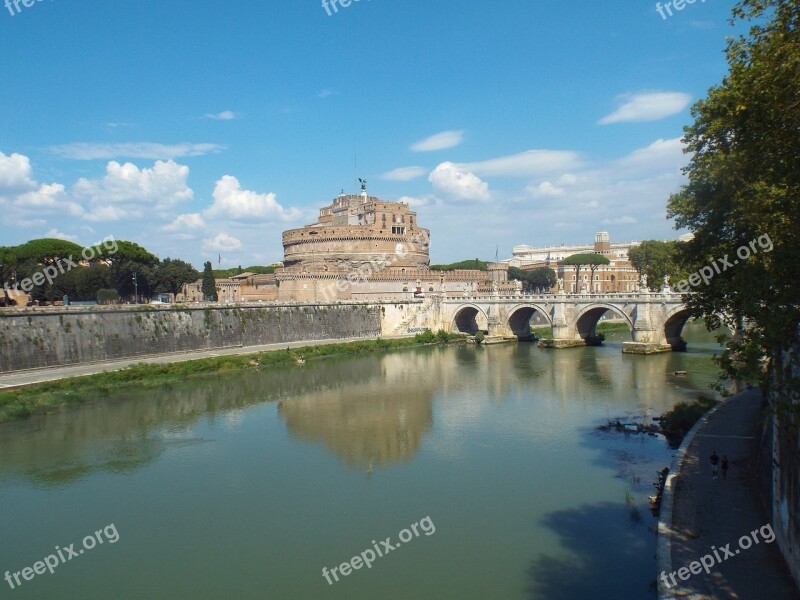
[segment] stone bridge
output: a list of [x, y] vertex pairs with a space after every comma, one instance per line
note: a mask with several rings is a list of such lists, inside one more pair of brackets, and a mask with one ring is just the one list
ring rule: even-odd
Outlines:
[[622, 294], [589, 294], [501, 295], [497, 293], [484, 296], [442, 296], [428, 300], [425, 304], [432, 303], [424, 310], [433, 329], [473, 334], [481, 330], [492, 336], [523, 339], [530, 337], [530, 320], [538, 312], [552, 329], [553, 340], [543, 340], [540, 345], [558, 348], [585, 345], [595, 334], [595, 328], [602, 315], [608, 312], [628, 324], [634, 340], [624, 344], [623, 352], [650, 353], [682, 349], [686, 347], [681, 338], [681, 332], [690, 315], [679, 294], [663, 291]]

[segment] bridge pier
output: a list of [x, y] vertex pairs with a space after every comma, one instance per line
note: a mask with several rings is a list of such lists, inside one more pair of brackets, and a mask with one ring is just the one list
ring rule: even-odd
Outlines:
[[[540, 340], [538, 346], [541, 348], [549, 348], [558, 349], [574, 347], [585, 346], [586, 344], [575, 329], [569, 325], [566, 317], [565, 302], [559, 302], [554, 305], [552, 315], [553, 319], [552, 326], [553, 339], [544, 339]], [[566, 294], [562, 291], [559, 295], [560, 300], [566, 300]]]
[[634, 308], [634, 315], [633, 342], [623, 342], [623, 353], [636, 354], [652, 354], [672, 351], [672, 346], [667, 343], [663, 331], [657, 329], [652, 326], [650, 315], [651, 310], [650, 293], [646, 291], [642, 293], [643, 301]]

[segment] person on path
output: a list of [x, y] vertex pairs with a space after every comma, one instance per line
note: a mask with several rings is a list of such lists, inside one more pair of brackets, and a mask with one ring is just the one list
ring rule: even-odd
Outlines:
[[729, 466], [729, 460], [727, 456], [728, 455], [723, 455], [721, 461], [722, 478], [724, 481], [727, 477], [727, 474]]
[[710, 460], [712, 468], [712, 479], [718, 479], [718, 471], [719, 457], [714, 449], [710, 457]]

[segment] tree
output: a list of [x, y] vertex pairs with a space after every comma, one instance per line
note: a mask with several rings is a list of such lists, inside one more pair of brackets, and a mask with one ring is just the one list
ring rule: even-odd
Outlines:
[[155, 281], [153, 285], [153, 291], [158, 292], [165, 292], [173, 294], [178, 294], [185, 284], [197, 281], [200, 277], [200, 273], [190, 264], [182, 260], [176, 259], [165, 258], [157, 267], [154, 274]]
[[17, 263], [17, 259], [14, 247], [0, 246], [0, 285], [7, 283], [12, 279]]
[[121, 240], [115, 242], [111, 247], [101, 246], [97, 258], [110, 266], [110, 275], [112, 286], [123, 296], [130, 296], [134, 294], [136, 287], [132, 277], [136, 273], [140, 295], [146, 290], [150, 292], [155, 282], [154, 269], [159, 263], [158, 257], [134, 242]]
[[216, 302], [218, 299], [216, 287], [216, 283], [211, 262], [207, 261], [204, 265], [204, 270], [202, 276], [202, 284], [201, 288], [205, 300], [210, 300]]
[[569, 256], [562, 263], [567, 266], [575, 266], [576, 270], [575, 287], [575, 292], [580, 291], [580, 283], [579, 276], [581, 266], [588, 266], [591, 271], [591, 277], [590, 292], [593, 288], [593, 284], [594, 274], [597, 268], [602, 265], [606, 265], [610, 264], [610, 260], [606, 257], [600, 254], [594, 253], [582, 253]]
[[654, 240], [647, 240], [629, 250], [628, 255], [630, 262], [639, 273], [647, 276], [648, 287], [653, 290], [658, 290], [665, 276], [669, 277], [674, 281], [680, 279], [683, 273], [679, 265], [683, 242], [672, 241], [666, 242]]
[[[748, 33], [727, 41], [728, 76], [692, 107], [693, 124], [685, 129], [686, 151], [693, 156], [685, 170], [689, 182], [668, 201], [668, 217], [676, 218], [676, 228], [686, 227], [694, 232], [694, 239], [686, 244], [684, 258], [688, 270], [694, 272], [724, 259], [730, 263], [684, 298], [695, 316], [704, 316], [712, 329], [724, 322], [736, 328], [744, 321], [748, 325], [740, 340], [730, 344], [720, 363], [729, 376], [741, 375], [746, 362], [733, 360], [733, 351], [740, 356], [768, 356], [770, 370], [761, 380], [766, 385], [781, 378], [788, 368], [782, 365], [783, 351], [798, 343], [800, 316], [798, 270], [800, 263], [800, 77], [800, 0], [742, 0], [734, 7], [732, 23], [738, 20], [751, 21]], [[788, 405], [794, 406], [800, 392], [796, 379], [786, 376]]]
[[509, 267], [508, 274], [510, 279], [522, 282], [525, 291], [532, 291], [536, 289], [551, 289], [557, 282], [556, 272], [552, 268], [545, 267], [529, 270], [524, 270], [514, 267]]
[[76, 261], [82, 260], [81, 253], [83, 249], [81, 246], [70, 241], [52, 238], [44, 238], [32, 240], [15, 248], [14, 251], [18, 263], [29, 261], [39, 264], [48, 265], [55, 263], [59, 260], [71, 257]]

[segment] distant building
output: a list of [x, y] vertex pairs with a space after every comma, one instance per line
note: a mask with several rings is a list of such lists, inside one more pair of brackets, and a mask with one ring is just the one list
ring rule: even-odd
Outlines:
[[[596, 293], [616, 293], [637, 291], [639, 286], [639, 274], [628, 259], [628, 251], [642, 242], [611, 243], [609, 232], [597, 232], [593, 245], [565, 245], [541, 247], [533, 247], [525, 245], [516, 246], [513, 251], [513, 258], [503, 262], [526, 271], [547, 266], [554, 270], [558, 278], [564, 280], [564, 289], [569, 293], [589, 292]], [[610, 264], [598, 266], [593, 275], [588, 265], [580, 268], [580, 280], [576, 282], [576, 270], [574, 266], [564, 264], [564, 260], [574, 254], [595, 253], [605, 256], [610, 260]], [[558, 283], [551, 290], [558, 291]]]
[[[273, 301], [278, 298], [277, 280], [274, 275], [263, 275], [247, 272], [227, 278], [216, 279], [215, 284], [219, 303], [242, 302]], [[200, 302], [204, 300], [202, 290], [202, 280], [198, 281], [185, 285], [175, 299], [179, 302]]]

